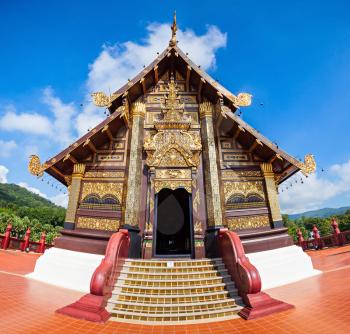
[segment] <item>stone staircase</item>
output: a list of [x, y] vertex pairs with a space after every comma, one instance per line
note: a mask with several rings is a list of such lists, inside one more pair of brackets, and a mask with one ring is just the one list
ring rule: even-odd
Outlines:
[[181, 260], [151, 260], [127, 259], [116, 283], [111, 297], [108, 302], [107, 309], [112, 315], [110, 320], [137, 323], [151, 324], [169, 324], [192, 323], [225, 320], [238, 317], [237, 313], [242, 309], [241, 298], [237, 295], [237, 291], [221, 259]]

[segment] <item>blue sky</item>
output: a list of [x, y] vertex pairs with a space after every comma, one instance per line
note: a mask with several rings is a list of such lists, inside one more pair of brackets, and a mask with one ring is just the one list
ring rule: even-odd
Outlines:
[[317, 174], [287, 190], [285, 185], [280, 188], [282, 209], [287, 213], [329, 206], [350, 205], [350, 156], [349, 143], [350, 77], [350, 3], [346, 1], [263, 1], [247, 1], [199, 1], [142, 1], [133, 3], [110, 1], [9, 1], [0, 3], [0, 150], [0, 174], [3, 182], [17, 183], [34, 188], [57, 202], [65, 200], [59, 191], [29, 175], [27, 165], [29, 153], [37, 153], [44, 160], [54, 155], [91, 125], [103, 118], [103, 112], [92, 107], [88, 97], [92, 90], [103, 89], [117, 90], [118, 86], [142, 68], [142, 62], [150, 61], [165, 48], [169, 32], [165, 24], [171, 23], [172, 11], [176, 8], [179, 28], [179, 46], [189, 53], [197, 63], [201, 63], [214, 78], [234, 93], [249, 92], [253, 95], [253, 105], [243, 110], [244, 119], [290, 154], [300, 158], [310, 152], [314, 154], [319, 168]]

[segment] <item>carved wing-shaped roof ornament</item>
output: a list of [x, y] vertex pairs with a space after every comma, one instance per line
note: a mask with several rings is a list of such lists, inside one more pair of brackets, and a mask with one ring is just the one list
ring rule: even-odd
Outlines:
[[304, 158], [304, 162], [298, 162], [298, 166], [303, 174], [306, 175], [313, 173], [316, 171], [316, 163], [313, 155], [311, 154], [307, 154]]
[[28, 166], [28, 169], [31, 174], [40, 177], [44, 176], [43, 175], [44, 170], [48, 167], [47, 166], [46, 164], [41, 164], [40, 159], [37, 155], [32, 155], [31, 154], [30, 159]]

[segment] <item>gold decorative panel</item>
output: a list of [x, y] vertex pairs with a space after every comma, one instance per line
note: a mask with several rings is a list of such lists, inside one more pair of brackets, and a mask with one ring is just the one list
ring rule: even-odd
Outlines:
[[231, 230], [245, 229], [254, 228], [265, 227], [270, 226], [270, 221], [268, 216], [266, 215], [256, 215], [252, 216], [248, 216], [234, 217], [226, 218], [226, 223], [228, 228]]
[[123, 178], [124, 176], [124, 172], [122, 171], [89, 171], [85, 173], [85, 178]]
[[224, 153], [223, 156], [223, 160], [226, 161], [249, 161], [249, 156], [248, 154], [236, 153]]
[[83, 199], [88, 195], [92, 194], [96, 194], [100, 196], [101, 198], [106, 195], [110, 194], [116, 196], [119, 202], [122, 203], [123, 183], [100, 182], [99, 182], [84, 182], [83, 185], [82, 193], [81, 198]]
[[192, 191], [192, 181], [190, 180], [184, 180], [178, 179], [180, 180], [155, 180], [154, 183], [155, 192], [157, 193], [161, 190], [165, 188], [167, 188], [173, 190], [177, 189], [178, 188], [182, 188], [186, 189], [187, 192], [191, 193]]
[[156, 178], [160, 178], [165, 179], [163, 178], [178, 179], [191, 179], [191, 169], [156, 169], [156, 173], [155, 174]]
[[85, 217], [78, 217], [77, 224], [77, 228], [95, 229], [100, 230], [115, 231], [119, 229], [120, 221], [116, 219], [105, 218]]
[[189, 131], [191, 124], [191, 116], [184, 114], [184, 103], [180, 103], [180, 98], [177, 94], [177, 88], [173, 78], [168, 84], [168, 94], [165, 100], [165, 104], [161, 106], [162, 113], [160, 118], [154, 121], [154, 125], [157, 131], [154, 135], [148, 133], [144, 140], [144, 148], [147, 153], [147, 158], [146, 162], [149, 167], [197, 167], [199, 164], [199, 155], [202, 149], [201, 138], [199, 132], [193, 132]]
[[231, 170], [229, 171], [225, 170], [227, 171], [222, 171], [222, 179], [235, 179], [254, 178], [262, 178], [262, 175], [260, 171], [256, 170]]
[[114, 154], [98, 154], [97, 157], [97, 161], [101, 162], [112, 161], [122, 162], [124, 158], [124, 154], [122, 153], [118, 153]]
[[264, 189], [263, 186], [263, 182], [261, 181], [246, 181], [244, 182], [224, 182], [224, 190], [225, 202], [227, 202], [230, 197], [235, 194], [238, 194], [243, 196], [246, 197], [250, 194], [256, 194], [265, 199]]

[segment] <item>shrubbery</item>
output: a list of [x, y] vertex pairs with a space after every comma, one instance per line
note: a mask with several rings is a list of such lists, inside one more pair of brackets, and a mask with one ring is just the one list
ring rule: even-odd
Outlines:
[[[283, 215], [283, 220], [284, 226], [288, 228], [288, 233], [293, 237], [294, 241], [297, 241], [297, 230], [300, 229], [303, 234], [304, 239], [308, 239], [312, 230], [313, 226], [316, 225], [320, 233], [320, 237], [332, 234], [331, 219], [332, 217], [327, 218], [309, 217], [302, 217], [295, 220], [290, 220], [288, 215]], [[334, 216], [336, 220], [341, 231], [350, 230], [350, 209], [344, 213], [346, 214]]]
[[55, 238], [59, 235], [59, 231], [64, 227], [60, 226], [54, 226], [50, 224], [44, 224], [40, 223], [38, 219], [33, 219], [31, 220], [26, 216], [22, 218], [12, 213], [0, 212], [0, 233], [4, 233], [8, 224], [12, 224], [12, 236], [22, 240], [28, 228], [30, 228], [31, 232], [30, 240], [38, 242], [40, 239], [42, 231], [46, 233], [46, 243], [51, 244]]

